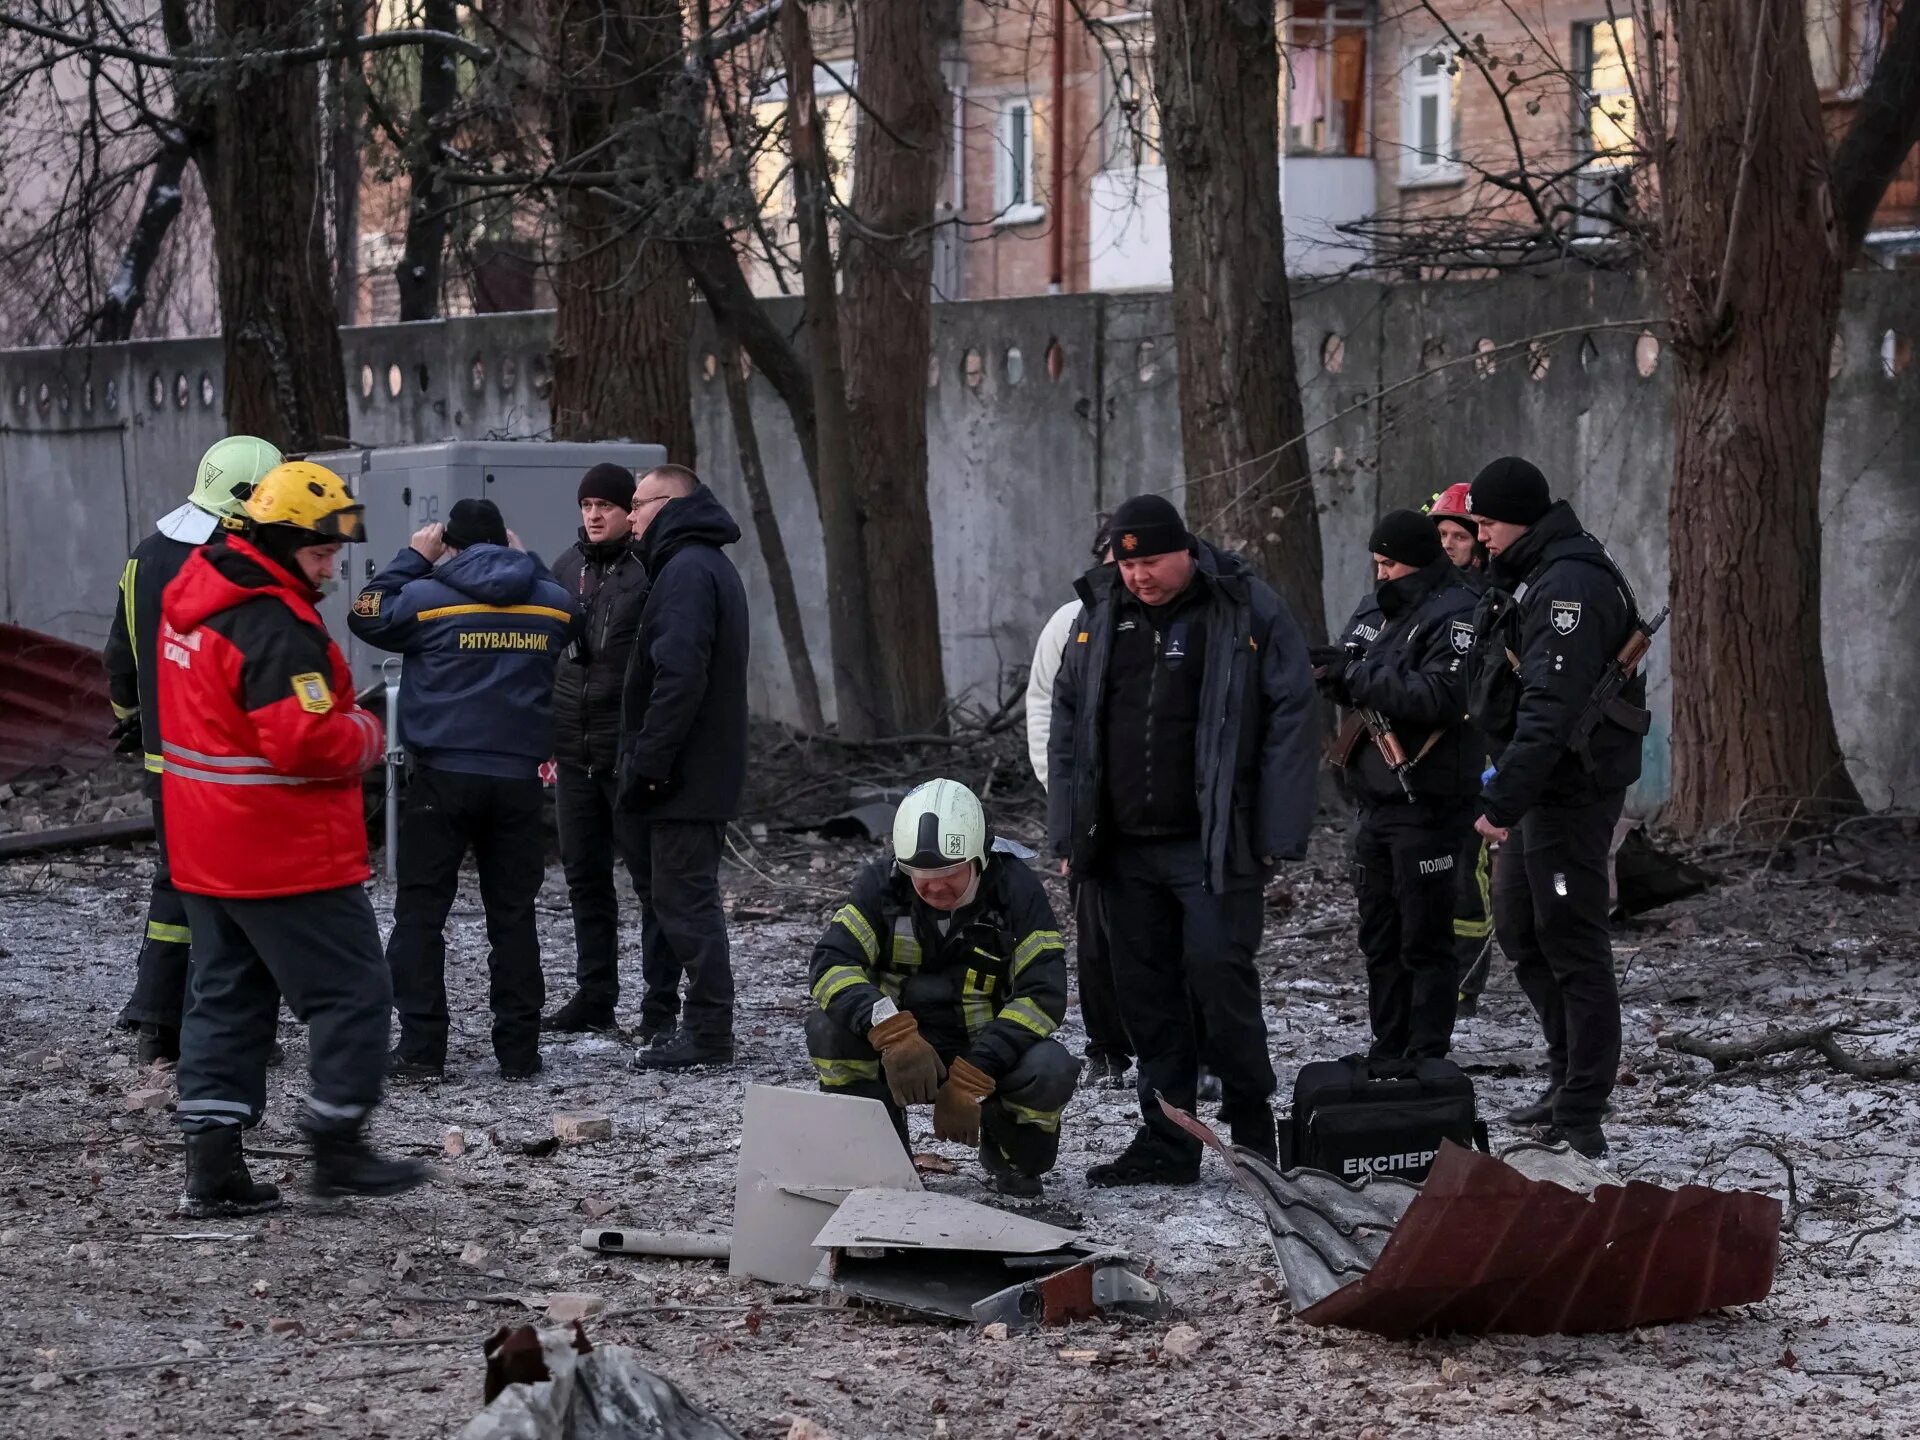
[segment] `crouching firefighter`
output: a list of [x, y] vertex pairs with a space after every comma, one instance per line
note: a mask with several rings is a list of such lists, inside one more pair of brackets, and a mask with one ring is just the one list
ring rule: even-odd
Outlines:
[[1459, 859], [1472, 833], [1482, 745], [1466, 719], [1468, 657], [1472, 649], [1476, 592], [1461, 581], [1430, 520], [1414, 510], [1396, 510], [1381, 518], [1369, 540], [1379, 584], [1348, 628], [1351, 636], [1374, 630], [1373, 639], [1316, 654], [1324, 688], [1351, 712], [1335, 743], [1333, 761], [1344, 769], [1359, 812], [1353, 841], [1361, 949], [1366, 956], [1373, 1058], [1442, 1058], [1450, 1047], [1458, 976], [1454, 932]]
[[1052, 1037], [1066, 1010], [1067, 976], [1062, 936], [1040, 879], [1016, 856], [992, 849], [981, 804], [962, 783], [940, 778], [910, 791], [895, 816], [894, 859], [869, 863], [814, 950], [807, 1047], [826, 1091], [885, 1102], [906, 1144], [906, 1106], [932, 1104], [935, 1138], [978, 1146], [989, 1188], [1010, 1195], [1035, 1196], [1057, 1157], [1062, 1110], [1075, 1089], [1081, 1063]]
[[180, 1210], [188, 1216], [247, 1213], [279, 1204], [277, 1188], [251, 1180], [242, 1156], [241, 1129], [260, 1122], [266, 1101], [265, 1073], [282, 996], [309, 1029], [311, 1084], [300, 1123], [312, 1138], [315, 1194], [395, 1194], [426, 1178], [416, 1162], [380, 1160], [361, 1137], [382, 1090], [391, 989], [373, 910], [363, 887], [370, 874], [360, 778], [384, 753], [383, 728], [355, 699], [348, 667], [315, 608], [343, 541], [363, 539], [361, 508], [335, 473], [298, 461], [270, 469], [244, 502], [245, 515], [190, 558], [164, 593], [159, 637], [162, 780], [168, 851], [192, 935], [187, 1001], [181, 1032], [178, 1114], [186, 1145], [187, 1183]]

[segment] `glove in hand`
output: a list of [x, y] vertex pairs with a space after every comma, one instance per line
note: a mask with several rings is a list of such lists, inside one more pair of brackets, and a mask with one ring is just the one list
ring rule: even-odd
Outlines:
[[937, 1139], [975, 1146], [979, 1145], [981, 1134], [980, 1102], [995, 1091], [995, 1081], [964, 1058], [956, 1058], [947, 1073], [947, 1078], [934, 1103], [934, 1134]]
[[937, 1052], [919, 1033], [916, 1018], [909, 1012], [902, 1011], [874, 1026], [868, 1033], [868, 1040], [880, 1054], [883, 1071], [895, 1104], [902, 1106], [935, 1103], [944, 1071]]

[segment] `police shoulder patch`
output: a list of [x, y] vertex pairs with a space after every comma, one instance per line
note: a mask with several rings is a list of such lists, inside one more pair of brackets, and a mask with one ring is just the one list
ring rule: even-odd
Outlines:
[[1554, 600], [1550, 604], [1549, 620], [1552, 627], [1559, 635], [1566, 636], [1572, 634], [1580, 623], [1581, 615], [1581, 602], [1573, 601]]
[[330, 689], [322, 675], [315, 671], [292, 676], [291, 681], [292, 691], [301, 708], [308, 713], [320, 714], [329, 712], [332, 708], [332, 697]]
[[1465, 655], [1471, 652], [1475, 633], [1472, 621], [1456, 619], [1451, 622], [1449, 633], [1451, 647], [1457, 654]]
[[352, 608], [354, 614], [368, 618], [377, 618], [380, 613], [382, 596], [379, 591], [370, 589], [361, 592], [355, 599]]

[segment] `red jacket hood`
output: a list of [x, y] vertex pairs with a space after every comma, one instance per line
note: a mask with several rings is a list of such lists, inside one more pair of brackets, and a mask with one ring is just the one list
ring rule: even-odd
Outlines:
[[201, 625], [212, 616], [264, 595], [279, 597], [300, 619], [325, 628], [312, 602], [316, 594], [303, 578], [291, 573], [241, 537], [225, 534], [193, 553], [163, 594], [162, 615], [176, 631], [187, 632]]

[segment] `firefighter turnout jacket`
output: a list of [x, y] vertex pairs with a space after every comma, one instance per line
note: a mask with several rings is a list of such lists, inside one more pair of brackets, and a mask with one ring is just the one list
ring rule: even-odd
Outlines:
[[227, 534], [191, 555], [164, 594], [158, 635], [164, 812], [174, 885], [183, 892], [228, 898], [263, 898], [307, 893], [363, 883], [370, 875], [360, 776], [382, 756], [385, 738], [379, 720], [356, 703], [346, 662], [314, 607], [318, 592], [243, 539]]
[[156, 776], [162, 771], [156, 651], [163, 593], [199, 546], [155, 530], [146, 536], [129, 556], [121, 574], [118, 598], [103, 655], [109, 686], [109, 698], [117, 721], [139, 716], [146, 771]]
[[[1041, 881], [1019, 858], [991, 851], [973, 900], [954, 912], [939, 911], [919, 900], [909, 880], [887, 858], [871, 862], [857, 876], [849, 902], [842, 906], [815, 947], [810, 974], [812, 999], [841, 1027], [856, 1037], [868, 1034], [872, 1007], [885, 996], [916, 1018], [922, 1035], [945, 1057], [961, 1056], [996, 1081], [1009, 1074], [1032, 1046], [1051, 1036], [1065, 1018], [1067, 972], [1061, 934]], [[878, 1076], [878, 1062], [816, 1058], [822, 1081], [831, 1087]], [[833, 1067], [853, 1067], [863, 1073], [831, 1074]]]

